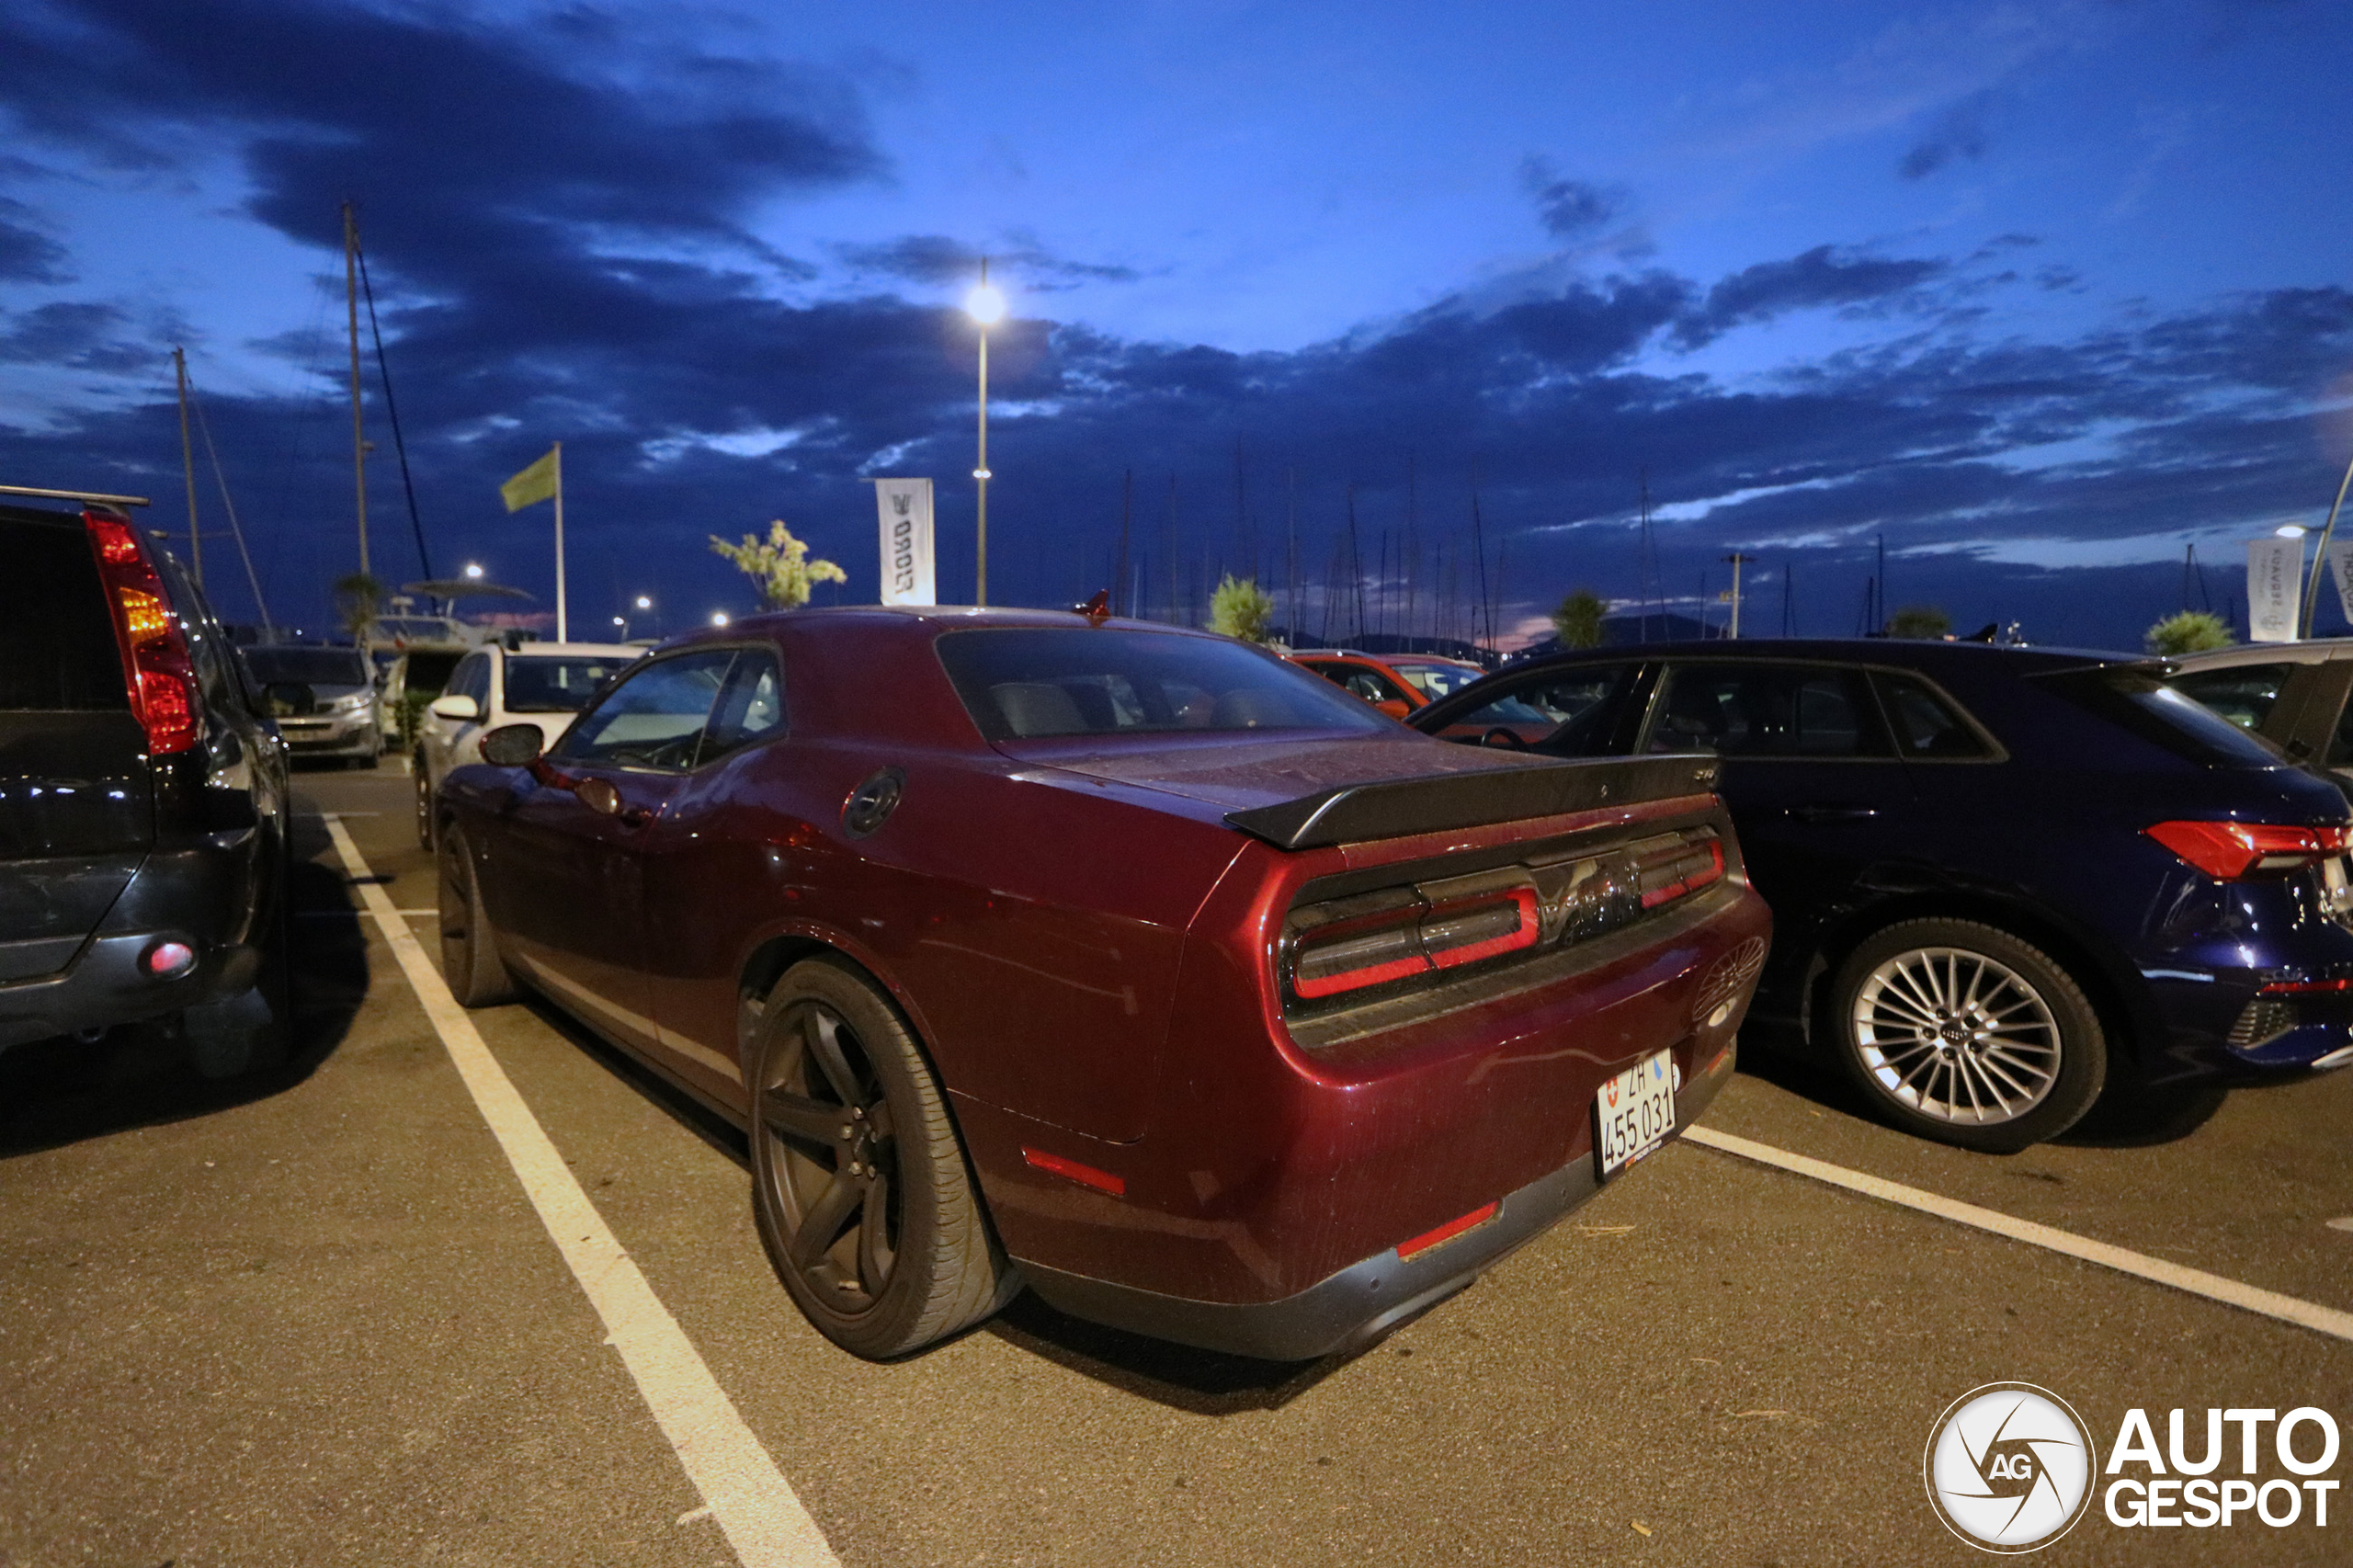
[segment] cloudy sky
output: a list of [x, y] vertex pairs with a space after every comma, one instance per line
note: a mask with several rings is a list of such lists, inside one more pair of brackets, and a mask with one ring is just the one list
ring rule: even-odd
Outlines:
[[[1722, 619], [1726, 551], [1750, 553], [1748, 629], [1851, 634], [1884, 543], [1887, 604], [1938, 603], [1963, 627], [2016, 619], [2034, 641], [2124, 646], [2181, 601], [2193, 542], [2215, 608], [2243, 607], [2245, 539], [2324, 515], [2352, 447], [2353, 9], [2324, 0], [2072, 0], [1902, 6], [1869, 0], [1607, 5], [1236, 4], [427, 5], [301, 0], [9, 0], [0, 33], [0, 481], [153, 494], [157, 523], [186, 528], [169, 349], [182, 343], [263, 586], [280, 619], [318, 619], [328, 580], [355, 567], [339, 203], [356, 202], [426, 548], [439, 572], [468, 560], [551, 599], [546, 507], [508, 517], [496, 482], [563, 440], [575, 634], [650, 593], [670, 629], [751, 599], [702, 541], [783, 519], [850, 573], [843, 601], [875, 596], [872, 474], [939, 480], [943, 598], [970, 597], [974, 331], [957, 307], [985, 254], [1015, 308], [992, 338], [991, 588], [997, 602], [1066, 603], [1112, 581], [1125, 525], [1128, 594], [1152, 613], [1188, 613], [1217, 570], [1255, 570], [1319, 637], [1376, 626], [1464, 629], [1482, 574], [1508, 635], [1576, 585]], [[380, 576], [422, 572], [369, 345], [370, 549]], [[207, 539], [208, 577], [229, 615], [253, 613], [229, 540]], [[1635, 519], [1646, 486], [1656, 522], [1647, 560]], [[205, 467], [206, 528], [226, 528]]]

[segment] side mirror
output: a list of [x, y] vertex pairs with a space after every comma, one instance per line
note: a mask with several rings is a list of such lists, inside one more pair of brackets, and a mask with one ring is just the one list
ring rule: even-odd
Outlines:
[[[480, 750], [484, 761], [501, 767], [527, 766], [539, 758], [543, 748], [544, 737], [537, 724], [523, 722], [505, 725], [490, 731], [480, 738]], [[472, 699], [457, 699], [471, 704]]]
[[461, 694], [451, 694], [436, 698], [429, 705], [429, 710], [437, 717], [455, 722], [473, 722], [481, 717], [479, 705], [473, 697]]
[[1389, 699], [1377, 701], [1372, 705], [1375, 709], [1392, 719], [1404, 722], [1412, 710], [1408, 702], [1401, 699]]

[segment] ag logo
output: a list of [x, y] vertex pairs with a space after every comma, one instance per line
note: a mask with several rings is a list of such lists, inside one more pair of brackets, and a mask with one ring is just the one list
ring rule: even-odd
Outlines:
[[2070, 1406], [2055, 1395], [2032, 1384], [2005, 1382], [1974, 1389], [1949, 1406], [1933, 1427], [1923, 1462], [1927, 1493], [1938, 1517], [1962, 1540], [1990, 1552], [2012, 1554], [2036, 1551], [2063, 1536], [2082, 1516], [2089, 1504], [2092, 1460], [2088, 1432]]

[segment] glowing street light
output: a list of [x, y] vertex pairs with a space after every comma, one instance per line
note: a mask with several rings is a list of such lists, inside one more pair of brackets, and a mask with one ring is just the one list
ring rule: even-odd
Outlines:
[[984, 608], [987, 603], [986, 571], [986, 494], [990, 474], [986, 448], [987, 420], [988, 328], [1004, 319], [1007, 307], [1004, 294], [987, 281], [987, 260], [982, 259], [980, 282], [966, 298], [965, 311], [979, 327], [977, 460], [973, 474], [977, 489], [977, 531], [976, 604]]
[[634, 607], [640, 610], [650, 610], [653, 607], [653, 601], [649, 595], [638, 595], [634, 601]]
[[710, 617], [710, 624], [715, 627], [724, 627], [729, 624], [729, 618], [724, 611], [713, 611]]
[[463, 566], [462, 574], [467, 580], [479, 581], [484, 576], [484, 570], [479, 563], [469, 562]]

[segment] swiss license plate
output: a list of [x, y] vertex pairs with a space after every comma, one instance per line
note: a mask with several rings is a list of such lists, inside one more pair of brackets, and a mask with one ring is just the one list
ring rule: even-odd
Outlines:
[[1597, 1135], [1595, 1143], [1599, 1176], [1604, 1177], [1658, 1148], [1675, 1127], [1675, 1071], [1670, 1052], [1662, 1050], [1603, 1084], [1596, 1097]]

